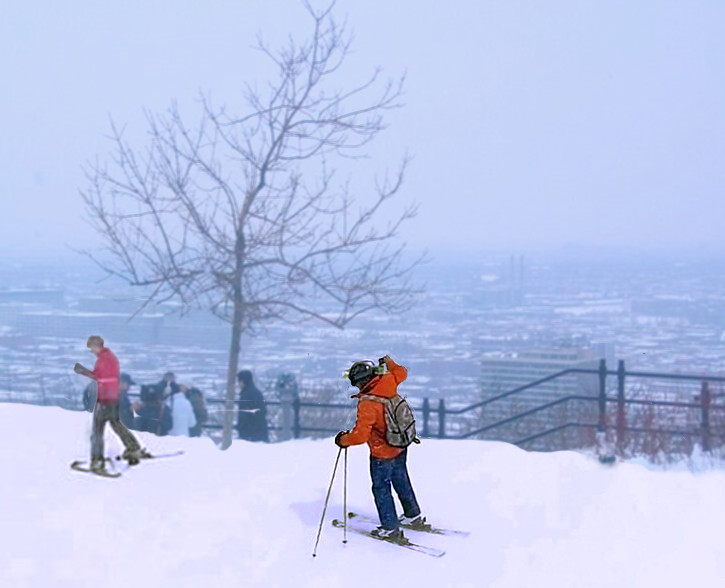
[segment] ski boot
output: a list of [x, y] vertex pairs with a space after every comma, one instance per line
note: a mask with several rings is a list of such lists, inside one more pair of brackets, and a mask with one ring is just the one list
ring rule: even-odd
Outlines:
[[144, 450], [141, 449], [133, 450], [126, 449], [122, 454], [121, 458], [127, 461], [129, 466], [133, 466], [139, 464], [140, 460], [144, 457]]
[[426, 522], [426, 518], [419, 513], [416, 517], [407, 517], [403, 514], [399, 519], [399, 523], [407, 528], [414, 530], [429, 530], [432, 526]]
[[105, 465], [105, 458], [92, 458], [89, 469], [93, 472], [106, 472]]
[[403, 542], [406, 540], [402, 530], [400, 528], [392, 529], [386, 529], [382, 527], [378, 527], [370, 532], [372, 536], [389, 541], [398, 543]]

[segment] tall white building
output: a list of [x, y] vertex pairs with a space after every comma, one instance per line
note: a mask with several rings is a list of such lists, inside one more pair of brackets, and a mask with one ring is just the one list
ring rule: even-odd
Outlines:
[[[570, 368], [598, 369], [600, 349], [569, 347], [525, 350], [515, 354], [483, 357], [481, 364], [481, 399], [485, 400]], [[522, 413], [569, 395], [583, 395], [596, 397], [598, 392], [598, 376], [594, 374], [568, 374], [532, 388], [493, 402], [483, 407], [479, 426], [485, 426]], [[570, 401], [558, 406], [523, 418], [511, 424], [493, 429], [483, 435], [484, 438], [514, 441], [533, 435], [562, 424], [562, 419], [570, 418], [576, 420], [584, 419], [588, 422], [596, 416], [597, 406], [595, 402]]]

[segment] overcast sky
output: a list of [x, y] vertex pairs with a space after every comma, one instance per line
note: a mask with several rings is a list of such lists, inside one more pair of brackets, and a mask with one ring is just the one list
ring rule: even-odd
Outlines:
[[[339, 82], [353, 84], [379, 64], [390, 77], [407, 71], [406, 107], [389, 115], [390, 128], [374, 148], [376, 160], [394, 165], [405, 149], [415, 156], [401, 198], [420, 203], [420, 215], [404, 233], [412, 247], [431, 249], [492, 249], [512, 253], [578, 246], [606, 246], [672, 250], [725, 249], [725, 2], [540, 1], [340, 0], [335, 13], [355, 31], [354, 53]], [[62, 252], [67, 245], [82, 246], [96, 238], [83, 219], [81, 164], [109, 153], [109, 116], [136, 132], [144, 131], [143, 109], [164, 110], [173, 99], [191, 105], [200, 90], [211, 94], [216, 102], [240, 108], [243, 83], [263, 82], [269, 71], [262, 55], [250, 49], [258, 30], [274, 44], [290, 34], [304, 37], [310, 23], [295, 0], [54, 1], [4, 0], [0, 9], [0, 200], [0, 246], [4, 255]]]

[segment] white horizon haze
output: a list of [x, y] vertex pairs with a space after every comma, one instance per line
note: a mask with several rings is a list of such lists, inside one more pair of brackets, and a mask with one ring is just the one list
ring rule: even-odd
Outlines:
[[[400, 234], [412, 249], [522, 252], [579, 248], [656, 251], [722, 252], [721, 221], [725, 216], [725, 166], [725, 5], [713, 1], [690, 4], [666, 1], [582, 3], [570, 1], [536, 2], [357, 2], [339, 0], [334, 12], [354, 33], [353, 52], [338, 81], [344, 88], [360, 82], [379, 65], [387, 76], [407, 75], [403, 108], [388, 114], [389, 127], [369, 149], [375, 169], [394, 168], [407, 150], [413, 158], [400, 198], [400, 203], [418, 202], [421, 212]], [[52, 255], [94, 242], [99, 238], [83, 220], [85, 213], [79, 190], [85, 186], [82, 164], [110, 159], [109, 122], [111, 116], [143, 148], [145, 111], [162, 112], [175, 100], [194, 115], [199, 92], [209, 93], [216, 103], [243, 112], [243, 84], [267, 82], [270, 64], [251, 48], [259, 31], [274, 47], [291, 35], [302, 40], [310, 29], [301, 2], [220, 1], [203, 5], [192, 1], [110, 4], [7, 0], [0, 21], [0, 154], [4, 167], [0, 179], [0, 249], [3, 257]]]

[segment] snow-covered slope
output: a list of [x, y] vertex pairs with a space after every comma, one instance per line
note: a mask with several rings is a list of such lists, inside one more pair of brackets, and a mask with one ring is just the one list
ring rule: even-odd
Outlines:
[[[416, 540], [448, 550], [440, 560], [351, 533], [347, 546], [341, 543], [342, 533], [328, 522], [342, 513], [342, 471], [336, 482], [316, 559], [311, 557], [325, 495], [337, 451], [332, 441], [297, 441], [272, 445], [237, 442], [226, 452], [219, 451], [208, 439], [164, 438], [141, 434], [144, 445], [154, 452], [183, 449], [185, 456], [143, 463], [115, 481], [71, 471], [69, 461], [87, 457], [91, 415], [47, 407], [0, 405], [0, 542], [0, 586], [44, 588], [93, 586], [147, 588], [279, 586], [383, 586], [610, 587], [719, 586], [725, 577], [725, 474], [719, 470], [700, 474], [650, 471], [638, 465], [620, 464], [610, 469], [577, 453], [529, 453], [502, 443], [427, 440], [410, 450], [409, 464], [413, 482], [425, 514], [437, 524], [471, 531], [469, 538], [417, 535]], [[348, 503], [352, 510], [373, 514], [366, 447], [349, 451]], [[107, 433], [107, 453], [120, 450], [115, 436]]]

